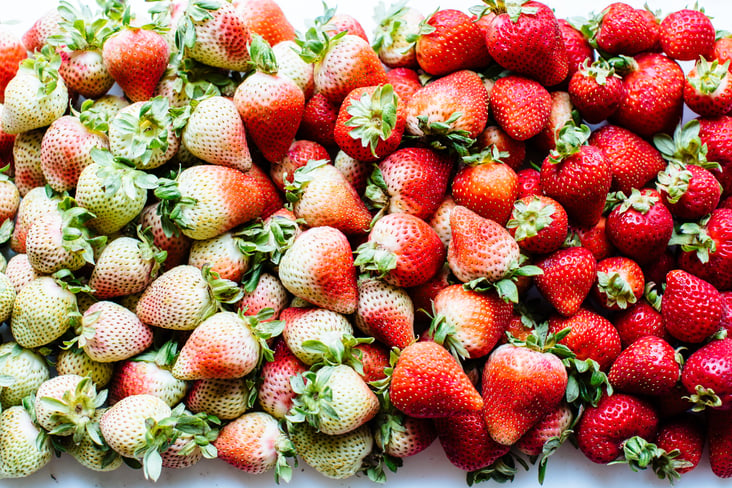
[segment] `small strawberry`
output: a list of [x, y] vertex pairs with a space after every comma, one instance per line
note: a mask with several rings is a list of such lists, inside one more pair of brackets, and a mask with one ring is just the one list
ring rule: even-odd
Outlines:
[[537, 288], [543, 297], [547, 299], [557, 312], [566, 317], [570, 317], [577, 313], [592, 287], [596, 278], [596, 260], [590, 251], [584, 247], [571, 247], [564, 249], [558, 249], [535, 263], [544, 272], [535, 278]]
[[590, 123], [596, 124], [610, 117], [615, 111], [625, 96], [625, 89], [619, 76], [615, 74], [615, 70], [604, 60], [596, 61], [590, 65], [589, 60], [585, 60], [570, 81], [568, 90], [572, 104], [580, 113], [583, 119]]
[[193, 381], [189, 388], [184, 401], [188, 409], [195, 413], [205, 413], [216, 417], [221, 420], [232, 420], [241, 416], [254, 405], [255, 385], [252, 384], [251, 378], [237, 379], [204, 379]]
[[732, 209], [720, 208], [712, 212], [709, 216], [705, 217], [697, 223], [691, 222], [682, 224], [678, 233], [672, 238], [671, 244], [681, 244], [681, 252], [678, 262], [681, 268], [708, 282], [720, 291], [732, 290], [732, 273], [730, 266], [732, 255]]
[[191, 239], [179, 232], [166, 235], [165, 228], [158, 210], [159, 202], [145, 207], [141, 213], [139, 222], [141, 229], [149, 229], [153, 237], [153, 244], [161, 251], [166, 253], [166, 259], [162, 262], [161, 270], [166, 271], [174, 267], [187, 262], [187, 257], [191, 244]]
[[[613, 323], [618, 331], [623, 349], [627, 348], [631, 344], [637, 340], [645, 336], [653, 336], [667, 340], [669, 339], [665, 329], [662, 316], [659, 310], [661, 297], [659, 295], [656, 301], [652, 303], [646, 299], [640, 300], [623, 311], [614, 318]], [[648, 283], [646, 289], [646, 298], [648, 298]]]
[[23, 348], [14, 342], [6, 342], [0, 346], [0, 377], [4, 378], [0, 388], [0, 403], [5, 408], [22, 404], [22, 399], [29, 395], [34, 395], [37, 390], [50, 376], [48, 366], [43, 357], [32, 350]]
[[723, 339], [712, 341], [695, 351], [686, 361], [682, 370], [681, 381], [689, 395], [688, 400], [693, 403], [694, 410], [699, 411], [709, 407], [713, 409], [729, 410], [732, 403], [732, 384], [729, 372], [732, 365], [732, 339]]
[[290, 378], [307, 371], [307, 366], [298, 359], [289, 349], [284, 339], [276, 339], [273, 348], [274, 352], [272, 361], [266, 362], [259, 371], [262, 381], [257, 387], [257, 400], [262, 409], [274, 417], [281, 420], [290, 411], [295, 393], [292, 389], [290, 382]]
[[576, 355], [576, 359], [582, 361], [591, 359], [597, 362], [601, 371], [607, 371], [621, 351], [620, 339], [617, 331], [608, 319], [586, 308], [582, 308], [570, 317], [552, 316], [549, 321], [549, 332], [555, 334], [567, 328], [571, 329], [569, 333], [558, 342], [565, 345]]
[[326, 160], [330, 161], [331, 158], [326, 148], [317, 142], [304, 139], [292, 141], [286, 155], [282, 159], [271, 166], [269, 173], [274, 184], [281, 191], [285, 191], [285, 185], [293, 181], [293, 175], [296, 170], [307, 165], [310, 160]]
[[527, 196], [542, 195], [540, 179], [540, 172], [533, 168], [525, 168], [518, 171], [517, 173], [519, 185], [519, 191], [518, 198], [522, 198]]
[[711, 213], [718, 205], [721, 197], [722, 189], [718, 181], [710, 171], [702, 167], [693, 164], [683, 165], [672, 163], [667, 166], [665, 170], [658, 174], [656, 186], [665, 204], [673, 215], [680, 219], [691, 220], [699, 219]]
[[589, 39], [590, 45], [610, 55], [618, 55], [622, 54], [630, 56], [646, 51], [652, 50], [658, 41], [658, 30], [654, 27], [655, 21], [648, 18], [642, 13], [642, 9], [636, 9], [625, 3], [615, 2], [603, 9], [601, 13], [582, 26], [582, 31]]
[[250, 264], [249, 257], [242, 252], [239, 246], [240, 242], [235, 238], [231, 232], [226, 232], [216, 237], [210, 239], [194, 241], [191, 246], [189, 257], [188, 264], [199, 268], [200, 269], [207, 265], [222, 278], [236, 282], [241, 282], [244, 274], [248, 271]]
[[393, 347], [404, 348], [415, 341], [414, 324], [414, 307], [411, 299], [405, 290], [380, 280], [358, 280], [359, 296], [358, 307], [354, 320], [354, 325], [365, 334], [373, 337], [390, 348]]
[[526, 140], [540, 133], [548, 122], [551, 113], [552, 99], [547, 90], [536, 81], [517, 75], [510, 75], [497, 80], [490, 94], [490, 109], [498, 125], [511, 137], [518, 140]]
[[72, 345], [70, 348], [61, 350], [57, 355], [55, 367], [59, 375], [74, 374], [81, 376], [89, 376], [98, 390], [100, 390], [108, 385], [112, 378], [115, 367], [114, 363], [103, 363], [93, 360], [80, 348]]
[[409, 68], [393, 68], [387, 72], [387, 82], [393, 86], [395, 92], [405, 104], [408, 104], [412, 97], [422, 86], [418, 73], [414, 70]]
[[33, 188], [42, 187], [46, 184], [41, 165], [40, 151], [45, 128], [19, 133], [15, 138], [13, 145], [13, 158], [14, 180], [21, 196], [26, 196]]
[[671, 336], [681, 341], [693, 343], [700, 343], [719, 330], [722, 311], [721, 298], [719, 292], [709, 283], [680, 269], [676, 269], [669, 272], [666, 276], [666, 288], [663, 295], [661, 309], [665, 327]]
[[524, 252], [539, 254], [548, 254], [558, 250], [567, 237], [568, 227], [567, 215], [565, 210], [557, 201], [542, 195], [535, 195], [531, 196], [523, 196], [514, 202], [510, 220], [505, 224], [509, 231]]
[[696, 418], [688, 415], [684, 415], [662, 423], [659, 427], [656, 443], [658, 447], [670, 453], [675, 450], [679, 451], [677, 459], [690, 465], [683, 467], [677, 467], [676, 469], [679, 474], [683, 474], [695, 469], [701, 459], [704, 447], [705, 435], [702, 427]]
[[679, 60], [695, 60], [702, 56], [707, 56], [712, 51], [715, 38], [715, 30], [709, 17], [705, 15], [703, 10], [683, 9], [671, 13], [664, 18], [660, 25], [660, 41], [663, 51], [671, 58]]
[[729, 72], [729, 61], [720, 65], [716, 59], [710, 63], [702, 56], [686, 77], [684, 88], [684, 101], [693, 112], [705, 117], [713, 117], [727, 114], [732, 108], [732, 84], [730, 80], [732, 76]]
[[307, 100], [304, 110], [299, 130], [299, 137], [305, 139], [314, 141], [328, 147], [335, 146], [334, 133], [335, 124], [340, 106], [339, 102], [333, 102], [320, 93], [316, 93]]

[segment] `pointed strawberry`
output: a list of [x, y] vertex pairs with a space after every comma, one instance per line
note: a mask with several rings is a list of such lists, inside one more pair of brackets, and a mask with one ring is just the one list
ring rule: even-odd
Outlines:
[[615, 71], [604, 59], [591, 64], [586, 59], [569, 83], [569, 93], [573, 105], [587, 122], [595, 124], [610, 117], [616, 110], [625, 95], [625, 89], [619, 76], [615, 74]]
[[536, 285], [542, 296], [548, 300], [558, 313], [568, 318], [578, 312], [582, 304], [589, 293], [596, 278], [596, 260], [589, 250], [584, 247], [570, 247], [565, 249], [559, 249], [536, 263], [538, 267], [542, 269], [543, 273], [535, 278]]
[[274, 353], [272, 361], [265, 363], [260, 371], [262, 381], [257, 388], [257, 401], [264, 411], [278, 419], [283, 419], [292, 406], [292, 400], [295, 394], [290, 384], [290, 378], [307, 371], [307, 366], [291, 353], [284, 339], [277, 339], [273, 346]]
[[354, 325], [365, 334], [373, 337], [390, 348], [395, 347], [404, 348], [415, 341], [414, 324], [414, 308], [411, 299], [405, 290], [379, 280], [359, 280], [359, 296], [358, 307], [354, 321]]
[[299, 131], [299, 137], [306, 139], [311, 140], [328, 147], [335, 146], [335, 141], [333, 135], [340, 104], [336, 102], [331, 101], [320, 93], [314, 93], [307, 101], [305, 106]]
[[601, 315], [586, 308], [582, 308], [570, 317], [564, 317], [554, 316], [550, 318], [549, 323], [550, 332], [557, 333], [569, 327], [570, 331], [559, 343], [565, 345], [576, 355], [576, 359], [582, 361], [590, 359], [598, 363], [600, 371], [607, 371], [621, 351], [620, 339], [617, 331], [609, 320]]
[[722, 306], [720, 294], [711, 284], [695, 276], [680, 269], [669, 271], [666, 277], [666, 287], [662, 300], [661, 311], [666, 329], [672, 337], [685, 342], [700, 343], [719, 330], [722, 313]]
[[732, 290], [732, 273], [730, 269], [730, 251], [732, 244], [730, 237], [730, 231], [732, 231], [732, 209], [718, 208], [698, 222], [691, 222], [683, 223], [677, 233], [672, 237], [671, 244], [681, 244], [681, 252], [678, 263], [681, 268], [708, 282], [720, 291]]

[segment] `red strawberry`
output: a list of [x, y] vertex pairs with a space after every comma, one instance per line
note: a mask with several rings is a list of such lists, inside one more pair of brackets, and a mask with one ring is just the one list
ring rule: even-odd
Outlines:
[[662, 423], [659, 427], [656, 443], [658, 447], [669, 453], [678, 448], [679, 453], [676, 459], [691, 464], [688, 466], [675, 468], [679, 474], [684, 474], [694, 469], [698, 464], [701, 459], [704, 447], [705, 435], [702, 427], [697, 419], [689, 415], [685, 415]]
[[578, 360], [592, 359], [598, 363], [601, 371], [607, 371], [621, 351], [620, 339], [617, 331], [609, 320], [598, 314], [586, 308], [581, 308], [577, 313], [568, 318], [555, 316], [549, 319], [550, 333], [556, 333], [568, 327], [571, 329], [569, 334], [558, 342], [567, 346], [576, 356]]
[[416, 39], [416, 57], [420, 67], [430, 75], [441, 76], [464, 69], [479, 69], [488, 65], [491, 60], [482, 31], [471, 19], [468, 15], [461, 11], [453, 9], [442, 9], [435, 12], [421, 23]]
[[611, 55], [617, 55], [622, 54], [630, 56], [646, 51], [651, 51], [658, 41], [658, 30], [653, 26], [655, 22], [644, 15], [641, 9], [636, 9], [624, 3], [616, 2], [604, 8], [600, 14], [583, 27], [583, 31], [589, 35], [591, 45]]
[[682, 224], [679, 235], [675, 236], [671, 243], [676, 244], [681, 244], [681, 253], [678, 261], [681, 268], [707, 281], [720, 291], [732, 290], [732, 209], [721, 208], [713, 211], [711, 215], [701, 220], [698, 224], [692, 223]]
[[523, 251], [538, 254], [547, 254], [557, 250], [567, 238], [568, 224], [566, 211], [558, 202], [548, 197], [540, 195], [520, 197], [513, 205], [511, 217], [506, 226]]
[[379, 342], [365, 343], [356, 344], [353, 349], [360, 351], [360, 359], [363, 372], [357, 371], [362, 376], [363, 380], [367, 383], [384, 380], [387, 376], [385, 370], [390, 367], [390, 351], [386, 346]]
[[729, 62], [720, 65], [716, 59], [710, 63], [702, 56], [686, 77], [684, 88], [684, 101], [691, 110], [704, 117], [713, 117], [727, 114], [732, 108], [732, 75], [729, 71]]
[[285, 415], [290, 411], [295, 394], [290, 385], [290, 378], [300, 373], [307, 371], [307, 366], [294, 356], [283, 339], [276, 339], [273, 348], [274, 352], [272, 361], [265, 362], [259, 374], [263, 380], [257, 387], [257, 400], [263, 410], [278, 419], [284, 419]]
[[661, 311], [666, 329], [670, 335], [677, 339], [685, 342], [700, 343], [719, 330], [722, 312], [721, 298], [719, 292], [709, 283], [680, 269], [676, 269], [669, 272], [666, 276], [666, 287], [662, 300]]
[[481, 149], [487, 149], [494, 145], [501, 155], [501, 160], [515, 171], [519, 170], [523, 166], [526, 156], [526, 144], [522, 141], [518, 141], [510, 137], [499, 126], [487, 126], [483, 132], [477, 136], [476, 140], [475, 147]]
[[581, 32], [570, 24], [566, 19], [557, 19], [559, 30], [563, 40], [566, 49], [568, 61], [568, 74], [565, 81], [569, 81], [578, 70], [581, 64], [588, 58], [590, 63], [594, 60], [594, 50]]
[[710, 465], [713, 473], [720, 478], [728, 478], [732, 477], [732, 446], [730, 441], [732, 438], [732, 421], [728, 412], [710, 412], [707, 433], [709, 444]]
[[389, 390], [390, 400], [395, 407], [409, 416], [420, 418], [430, 418], [454, 416], [479, 411], [483, 408], [483, 400], [457, 361], [441, 345], [431, 342], [416, 342], [405, 348], [401, 353], [392, 374]]
[[729, 411], [732, 406], [732, 376], [730, 372], [732, 368], [732, 338], [712, 341], [698, 349], [688, 358], [683, 367], [681, 381], [690, 396], [689, 400], [694, 404], [694, 410], [701, 410], [707, 407]]
[[625, 96], [625, 89], [621, 79], [610, 65], [603, 59], [590, 64], [587, 59], [572, 77], [569, 84], [569, 93], [572, 104], [580, 113], [583, 119], [590, 123], [598, 123], [608, 118], [615, 112]]
[[358, 307], [354, 321], [354, 325], [365, 334], [373, 337], [390, 348], [395, 347], [404, 348], [415, 341], [414, 326], [414, 308], [411, 299], [405, 290], [379, 280], [359, 280], [359, 298]]
[[520, 452], [529, 456], [537, 456], [541, 455], [545, 448], [557, 441], [561, 442], [567, 437], [570, 426], [573, 420], [573, 415], [568, 405], [562, 402], [555, 408], [547, 412], [515, 445], [516, 449]]
[[634, 342], [621, 352], [613, 363], [608, 374], [608, 379], [615, 390], [627, 393], [642, 395], [657, 395], [670, 392], [679, 380], [681, 371], [674, 349], [663, 339], [651, 336], [645, 336]]
[[725, 328], [728, 332], [732, 332], [732, 291], [721, 292], [723, 309], [723, 313], [720, 325]]
[[536, 285], [539, 291], [560, 314], [567, 317], [571, 317], [580, 310], [581, 305], [589, 293], [596, 278], [596, 260], [590, 251], [584, 247], [571, 247], [564, 249], [559, 249], [535, 263], [544, 273], [535, 278]]
[[672, 163], [667, 166], [665, 170], [659, 173], [656, 186], [665, 204], [673, 215], [678, 218], [688, 220], [700, 219], [717, 208], [721, 197], [722, 189], [718, 181], [710, 171], [702, 167], [693, 164], [683, 165]]
[[614, 114], [610, 117], [610, 121], [626, 128], [643, 137], [650, 137], [659, 132], [671, 132], [680, 120], [683, 104], [683, 96], [684, 74], [678, 63], [659, 53], [644, 53], [635, 56], [630, 64], [629, 73], [623, 76], [623, 83], [627, 95]]
[[0, 103], [4, 103], [4, 94], [5, 88], [10, 80], [14, 77], [18, 70], [20, 62], [27, 57], [26, 49], [18, 38], [14, 35], [3, 31], [0, 35]]
[[373, 273], [391, 285], [403, 287], [417, 286], [426, 283], [441, 267], [445, 258], [445, 249], [435, 231], [422, 219], [406, 213], [394, 213], [383, 217], [374, 224], [368, 238], [368, 242], [361, 245], [356, 251], [355, 265], [360, 266], [362, 271]]
[[642, 270], [636, 262], [629, 258], [622, 256], [613, 256], [599, 261], [597, 265], [597, 283], [593, 290], [594, 294], [602, 308], [609, 310], [625, 309], [632, 304], [636, 303], [643, 295], [645, 287], [645, 278]]
[[296, 36], [294, 28], [288, 20], [280, 6], [273, 0], [238, 0], [234, 2], [235, 9], [240, 13], [246, 27], [252, 34], [257, 34], [262, 36], [272, 47], [283, 41], [294, 40]]
[[500, 127], [511, 137], [518, 140], [526, 140], [538, 134], [545, 126], [549, 120], [551, 111], [552, 99], [547, 90], [537, 82], [525, 77], [514, 75], [510, 75], [496, 81], [490, 95], [490, 108], [493, 116]]
[[103, 58], [107, 70], [129, 98], [134, 102], [145, 101], [151, 98], [159, 81], [164, 73], [167, 66], [169, 54], [169, 47], [163, 36], [153, 30], [127, 27], [107, 39], [103, 46]]
[[510, 446], [504, 446], [493, 440], [488, 431], [483, 413], [478, 411], [466, 414], [436, 419], [435, 425], [441, 445], [449, 461], [461, 470], [473, 472], [492, 465], [510, 450]]
[[545, 86], [553, 86], [564, 80], [568, 72], [568, 62], [566, 50], [557, 21], [551, 9], [542, 3], [534, 1], [523, 1], [516, 5], [512, 5], [507, 12], [498, 10], [495, 11], [496, 16], [489, 25], [485, 38], [491, 57], [499, 64], [505, 68], [535, 79]]
[[308, 140], [296, 140], [291, 143], [286, 156], [279, 161], [273, 164], [270, 169], [270, 176], [277, 189], [284, 192], [286, 183], [291, 183], [293, 180], [293, 174], [299, 168], [304, 166], [311, 160], [330, 160], [330, 156], [327, 150], [319, 143]]
[[580, 451], [592, 461], [596, 463], [610, 463], [622, 455], [624, 442], [632, 437], [637, 436], [647, 440], [655, 437], [658, 425], [658, 415], [650, 403], [637, 397], [621, 393], [617, 393], [610, 396], [604, 395], [596, 407], [591, 406], [586, 409], [575, 429], [575, 433]]
[[642, 337], [649, 336], [653, 336], [668, 340], [668, 335], [665, 329], [661, 313], [654, 306], [644, 299], [637, 302], [615, 317], [613, 321], [620, 337], [623, 349]]
[[523, 198], [527, 196], [542, 195], [540, 179], [540, 172], [533, 168], [526, 168], [518, 171], [517, 173], [519, 185], [519, 189], [518, 198]]
[[326, 96], [320, 93], [316, 93], [307, 100], [304, 110], [300, 127], [300, 137], [312, 140], [329, 147], [335, 145], [334, 134], [335, 123], [338, 115], [339, 107], [339, 102], [330, 101]]
[[715, 30], [710, 19], [704, 14], [703, 10], [683, 9], [671, 13], [662, 20], [660, 27], [660, 42], [663, 50], [670, 58], [681, 60], [695, 60], [702, 56], [708, 56], [712, 51], [715, 39]]
[[590, 250], [597, 261], [598, 261], [615, 254], [615, 250], [606, 233], [606, 217], [601, 217], [595, 225], [588, 227], [583, 227], [575, 225], [570, 225], [569, 230], [570, 233], [577, 236], [580, 244]]
[[395, 68], [387, 71], [387, 82], [393, 86], [395, 92], [405, 104], [408, 104], [412, 97], [422, 86], [418, 73], [414, 70], [409, 68]]
[[652, 145], [628, 129], [613, 125], [606, 125], [592, 133], [589, 140], [590, 144], [601, 149], [611, 166], [612, 178], [612, 190], [621, 191], [627, 195], [635, 188], [641, 188], [656, 177], [657, 173], [665, 168], [666, 164], [661, 155]]
[[571, 221], [583, 226], [593, 226], [600, 219], [612, 179], [610, 163], [606, 160], [601, 150], [595, 146], [584, 145], [590, 134], [590, 130], [586, 125], [581, 128], [568, 124], [562, 128], [557, 137], [557, 148], [542, 162], [541, 175], [541, 184], [544, 194], [558, 201], [565, 209]]

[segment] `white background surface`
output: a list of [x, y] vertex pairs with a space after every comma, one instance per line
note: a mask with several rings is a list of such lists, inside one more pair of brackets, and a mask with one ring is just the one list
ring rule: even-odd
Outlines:
[[[595, 465], [569, 445], [565, 445], [550, 461], [544, 486], [548, 488], [568, 488], [593, 486], [610, 487], [626, 487], [631, 484], [655, 487], [669, 486], [667, 482], [658, 480], [651, 472], [633, 473], [626, 465], [606, 466]], [[0, 488], [73, 487], [125, 487], [152, 486], [151, 482], [145, 481], [140, 471], [131, 470], [125, 466], [111, 473], [95, 473], [80, 466], [71, 457], [64, 455], [31, 477], [17, 480], [0, 480]], [[271, 473], [254, 476], [239, 471], [220, 460], [204, 460], [192, 468], [178, 471], [166, 469], [155, 486], [162, 488], [183, 487], [224, 487], [243, 486], [258, 488], [275, 486]], [[419, 486], [432, 488], [466, 486], [465, 473], [452, 466], [446, 459], [439, 444], [436, 440], [428, 450], [412, 458], [405, 459], [404, 467], [396, 474], [389, 473], [387, 487]], [[0, 22], [19, 21], [13, 25], [0, 25], [0, 29], [22, 34], [41, 13], [55, 7], [57, 0], [0, 0]], [[328, 480], [302, 464], [295, 469], [291, 486], [318, 486], [323, 488], [375, 486], [363, 476], [341, 481]], [[320, 14], [323, 8], [320, 0], [279, 0], [289, 19], [298, 30], [302, 30], [306, 22]], [[373, 30], [373, 9], [377, 2], [372, 0], [329, 0], [330, 6], [338, 5], [338, 12], [354, 15], [362, 24], [369, 36]], [[730, 486], [730, 481], [717, 478], [711, 473], [705, 453], [700, 466], [675, 484], [679, 488], [709, 488]], [[611, 0], [601, 3], [573, 0], [547, 0], [548, 4], [555, 9], [558, 17], [588, 16], [590, 10], [599, 11]], [[703, 0], [699, 2], [712, 17], [716, 28], [732, 31], [732, 2], [728, 0]], [[480, 0], [462, 0], [411, 0], [410, 5], [417, 7], [424, 14], [429, 14], [437, 7], [466, 9]], [[694, 3], [689, 0], [648, 0], [652, 10], [662, 9], [666, 14]], [[511, 487], [524, 488], [538, 486], [535, 469], [519, 473]], [[626, 0], [630, 4], [641, 7], [644, 1]], [[141, 0], [131, 0], [134, 5], [142, 5]], [[93, 0], [83, 0], [93, 5]]]

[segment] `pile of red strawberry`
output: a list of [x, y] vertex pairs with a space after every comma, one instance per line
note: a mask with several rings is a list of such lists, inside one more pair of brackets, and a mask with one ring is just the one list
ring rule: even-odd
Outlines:
[[[551, 8], [536, 1], [488, 0], [468, 13], [445, 8], [428, 15], [400, 4], [379, 14], [379, 28], [370, 40], [356, 18], [328, 9], [299, 35], [273, 0], [192, 0], [152, 2], [149, 25], [141, 26], [121, 0], [102, 0], [98, 11], [61, 0], [58, 9], [40, 18], [20, 39], [0, 33], [0, 158], [5, 166], [0, 184], [0, 236], [13, 253], [0, 275], [0, 317], [7, 342], [0, 345], [0, 478], [30, 476], [60, 450], [94, 471], [113, 470], [125, 462], [144, 466], [146, 478], [157, 479], [163, 467], [182, 468], [215, 456], [251, 474], [274, 469], [276, 479], [290, 480], [292, 455], [332, 479], [364, 472], [377, 481], [438, 439], [451, 463], [468, 472], [468, 482], [511, 479], [526, 461], [537, 464], [541, 480], [549, 456], [568, 438], [594, 463], [625, 463], [672, 480], [697, 466], [706, 445], [714, 475], [732, 476], [732, 306], [732, 37], [718, 36], [704, 11], [685, 9], [664, 16], [616, 2], [585, 22], [557, 20]], [[684, 105], [699, 116], [681, 123]], [[695, 62], [686, 75], [677, 61]], [[116, 82], [125, 97], [107, 94]]]

